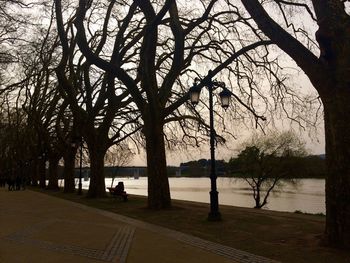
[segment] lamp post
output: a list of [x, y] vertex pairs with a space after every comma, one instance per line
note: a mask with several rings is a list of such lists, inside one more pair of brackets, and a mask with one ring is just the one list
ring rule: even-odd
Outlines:
[[38, 170], [39, 174], [39, 185], [41, 188], [45, 188], [46, 186], [46, 159], [47, 155], [45, 151], [41, 153], [42, 154], [38, 156], [39, 164]]
[[81, 136], [80, 141], [80, 162], [79, 175], [79, 179], [78, 194], [81, 195], [82, 193], [82, 163], [83, 147], [83, 139]]
[[[216, 133], [214, 127], [214, 122], [213, 99], [213, 92], [217, 87], [221, 87], [223, 89], [219, 94], [221, 102], [222, 107], [226, 110], [228, 108], [230, 100], [231, 92], [226, 88], [224, 83], [215, 81], [212, 80], [212, 72], [208, 71], [208, 76], [204, 79], [202, 81], [203, 86], [206, 86], [209, 92], [209, 103], [210, 125], [210, 144], [211, 164], [210, 179], [211, 183], [210, 200], [210, 211], [208, 215], [208, 221], [221, 221], [221, 215], [219, 211], [218, 196], [217, 186], [216, 181], [217, 179], [215, 163], [215, 139]], [[189, 93], [191, 102], [194, 106], [198, 104], [200, 96], [201, 87], [195, 82], [193, 86], [190, 89]]]
[[79, 174], [78, 192], [78, 195], [81, 195], [82, 193], [82, 163], [83, 145], [83, 136], [75, 138], [71, 144], [72, 147], [74, 148], [78, 146], [80, 147], [80, 157]]

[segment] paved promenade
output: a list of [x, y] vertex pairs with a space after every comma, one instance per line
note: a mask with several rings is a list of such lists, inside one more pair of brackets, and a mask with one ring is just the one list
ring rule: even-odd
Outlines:
[[29, 190], [21, 191], [9, 191], [0, 187], [0, 263], [19, 262], [23, 263], [78, 262], [90, 263], [94, 262], [169, 263], [175, 263], [187, 262], [194, 263], [257, 262], [266, 263], [274, 261], [178, 232], [105, 211], [96, 209]]

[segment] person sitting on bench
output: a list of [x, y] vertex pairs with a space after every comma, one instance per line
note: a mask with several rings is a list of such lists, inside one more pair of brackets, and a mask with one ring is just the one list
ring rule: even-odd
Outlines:
[[111, 195], [115, 196], [115, 197], [119, 196], [120, 197], [125, 201], [129, 200], [128, 199], [128, 195], [124, 189], [124, 183], [122, 182], [118, 182], [118, 184], [113, 188], [108, 188], [109, 192], [110, 190]]
[[121, 195], [125, 192], [124, 189], [124, 183], [122, 182], [117, 182], [119, 183], [115, 186], [114, 193], [117, 195]]

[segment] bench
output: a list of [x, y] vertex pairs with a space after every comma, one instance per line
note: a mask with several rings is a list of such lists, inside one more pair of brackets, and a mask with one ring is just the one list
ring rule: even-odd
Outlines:
[[112, 196], [116, 197], [120, 197], [125, 203], [128, 199], [128, 193], [127, 195], [126, 191], [124, 191], [120, 192], [115, 190], [115, 188], [111, 187], [107, 187], [107, 188]]

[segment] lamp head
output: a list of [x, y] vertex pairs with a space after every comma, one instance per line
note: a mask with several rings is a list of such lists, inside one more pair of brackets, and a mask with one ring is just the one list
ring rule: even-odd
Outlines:
[[226, 110], [229, 106], [230, 102], [230, 99], [232, 94], [225, 86], [222, 91], [219, 94], [221, 102], [221, 106]]
[[189, 92], [190, 98], [190, 102], [191, 100], [192, 105], [196, 106], [199, 103], [200, 95], [201, 88], [195, 83], [194, 84], [190, 89]]

